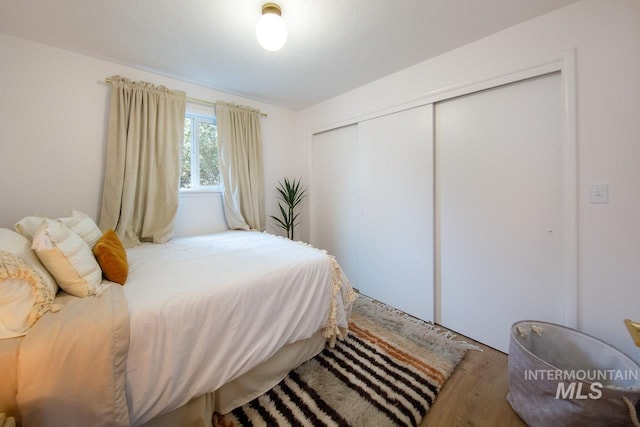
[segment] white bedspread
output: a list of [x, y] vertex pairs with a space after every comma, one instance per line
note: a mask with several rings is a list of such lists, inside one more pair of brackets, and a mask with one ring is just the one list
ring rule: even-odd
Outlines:
[[[130, 345], [127, 363], [126, 387], [132, 425], [142, 424], [160, 413], [180, 407], [193, 397], [212, 391], [256, 366], [273, 355], [283, 345], [309, 337], [326, 325], [329, 317], [335, 269], [329, 256], [316, 249], [281, 238], [259, 232], [230, 231], [211, 235], [176, 239], [164, 244], [145, 244], [128, 250], [129, 277], [124, 288], [130, 311]], [[347, 328], [347, 310], [338, 291], [335, 315], [339, 327]], [[347, 279], [342, 275], [345, 286], [351, 289]]]

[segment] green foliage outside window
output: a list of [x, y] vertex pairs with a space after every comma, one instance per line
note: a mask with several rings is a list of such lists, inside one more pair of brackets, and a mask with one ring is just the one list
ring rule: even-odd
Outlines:
[[184, 135], [181, 159], [180, 189], [191, 189], [191, 167], [192, 145], [192, 120], [189, 118], [185, 118], [184, 129]]
[[203, 123], [199, 123], [199, 141], [200, 171], [199, 175], [200, 181], [200, 186], [213, 186], [220, 184], [220, 177], [218, 153], [218, 148], [217, 127], [215, 124]]

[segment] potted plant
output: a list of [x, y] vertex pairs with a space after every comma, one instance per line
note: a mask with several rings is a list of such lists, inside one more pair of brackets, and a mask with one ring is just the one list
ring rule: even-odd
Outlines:
[[280, 217], [270, 215], [277, 223], [279, 227], [286, 231], [287, 238], [294, 240], [294, 232], [295, 226], [299, 224], [297, 221], [299, 214], [295, 212], [295, 209], [306, 196], [306, 189], [300, 184], [300, 179], [296, 180], [290, 180], [285, 177], [283, 182], [278, 182], [277, 190], [279, 194], [278, 198], [279, 200], [278, 204], [280, 211]]

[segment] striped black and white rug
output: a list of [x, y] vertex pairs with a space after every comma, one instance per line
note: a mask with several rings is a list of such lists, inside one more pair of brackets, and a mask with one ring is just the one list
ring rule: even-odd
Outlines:
[[338, 341], [334, 348], [327, 347], [317, 356], [294, 370], [280, 383], [268, 392], [245, 405], [223, 416], [214, 414], [214, 427], [247, 426], [417, 426], [431, 406], [442, 386], [462, 358], [468, 346], [449, 333], [361, 295], [355, 303], [348, 337], [343, 341]]

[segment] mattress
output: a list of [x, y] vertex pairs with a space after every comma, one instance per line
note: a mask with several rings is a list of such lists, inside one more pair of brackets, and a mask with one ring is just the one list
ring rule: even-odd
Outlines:
[[165, 244], [145, 244], [128, 250], [129, 277], [124, 288], [130, 314], [130, 342], [126, 374], [126, 390], [132, 425], [141, 424], [160, 414], [180, 407], [192, 398], [215, 390], [259, 365], [287, 344], [306, 339], [332, 324], [346, 330], [350, 304], [343, 302], [342, 295], [350, 292], [350, 285], [333, 259], [324, 252], [306, 245], [260, 232], [228, 231], [209, 235], [175, 239]]

